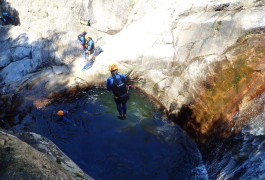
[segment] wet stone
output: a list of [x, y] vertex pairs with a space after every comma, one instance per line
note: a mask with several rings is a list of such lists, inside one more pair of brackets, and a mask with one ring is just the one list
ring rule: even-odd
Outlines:
[[4, 139], [0, 139], [0, 147], [4, 146], [5, 144], [5, 140]]

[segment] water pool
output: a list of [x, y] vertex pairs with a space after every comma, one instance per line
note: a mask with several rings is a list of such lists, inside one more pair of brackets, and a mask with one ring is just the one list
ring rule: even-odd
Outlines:
[[[177, 126], [169, 123], [166, 118], [162, 116], [145, 96], [137, 91], [131, 91], [128, 104], [127, 120], [118, 120], [116, 107], [111, 93], [100, 89], [85, 91], [73, 98], [64, 97], [44, 108], [40, 109], [33, 108], [31, 112], [24, 117], [20, 124], [13, 127], [12, 129], [18, 131], [29, 131], [38, 133], [50, 139], [83, 170], [92, 177], [96, 179], [160, 179], [207, 179], [207, 174], [201, 159], [201, 155], [197, 148], [196, 144], [186, 135], [184, 131]], [[73, 111], [69, 116], [71, 123], [59, 121], [56, 113], [60, 108]]]

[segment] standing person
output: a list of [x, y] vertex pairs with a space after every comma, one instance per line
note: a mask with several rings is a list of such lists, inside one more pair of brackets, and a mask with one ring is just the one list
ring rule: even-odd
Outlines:
[[87, 35], [85, 28], [81, 28], [81, 34], [78, 35], [78, 39], [83, 50], [87, 49], [85, 47], [85, 41], [86, 43], [85, 39], [86, 33]]
[[92, 38], [87, 34], [86, 36], [85, 34], [85, 46], [84, 55], [83, 53], [85, 60], [88, 60], [88, 57], [92, 54], [93, 54], [95, 46], [94, 48], [94, 42]]
[[119, 113], [118, 119], [126, 119], [127, 106], [126, 104], [129, 99], [129, 95], [127, 86], [126, 85], [126, 76], [123, 74], [118, 74], [118, 67], [116, 64], [112, 64], [108, 66], [111, 73], [112, 77], [108, 78], [107, 81], [106, 86], [108, 91], [112, 91], [114, 96], [114, 100], [116, 104], [117, 109]]

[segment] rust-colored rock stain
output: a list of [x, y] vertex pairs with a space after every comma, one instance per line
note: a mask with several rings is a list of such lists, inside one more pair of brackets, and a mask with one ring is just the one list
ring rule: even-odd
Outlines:
[[[234, 133], [238, 132], [247, 121], [246, 119], [242, 122], [244, 118], [235, 120], [234, 116], [238, 113], [243, 113], [240, 107], [264, 93], [265, 87], [265, 34], [253, 34], [241, 39], [238, 43], [231, 47], [229, 49], [225, 54], [228, 58], [220, 64], [216, 64], [216, 69], [214, 74], [208, 77], [208, 78], [203, 84], [192, 104], [182, 110], [189, 111], [188, 116], [184, 117], [181, 111], [176, 121], [194, 138], [198, 141], [204, 143], [209, 137], [216, 136], [223, 138], [228, 137]], [[256, 111], [247, 118], [248, 120], [257, 115], [262, 111], [258, 106]]]

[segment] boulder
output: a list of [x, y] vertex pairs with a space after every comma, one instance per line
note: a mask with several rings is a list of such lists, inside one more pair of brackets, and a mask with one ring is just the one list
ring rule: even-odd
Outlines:
[[[4, 131], [0, 131], [0, 173], [1, 179], [66, 179], [64, 180], [73, 179], [93, 179], [88, 176], [55, 145], [51, 141], [37, 134], [33, 133], [17, 133], [16, 136]], [[18, 139], [21, 138], [22, 140]], [[28, 145], [31, 144], [32, 146]]]
[[16, 61], [26, 58], [26, 57], [31, 59], [31, 53], [32, 53], [31, 51], [31, 47], [17, 47], [12, 53], [12, 60], [15, 61]]

